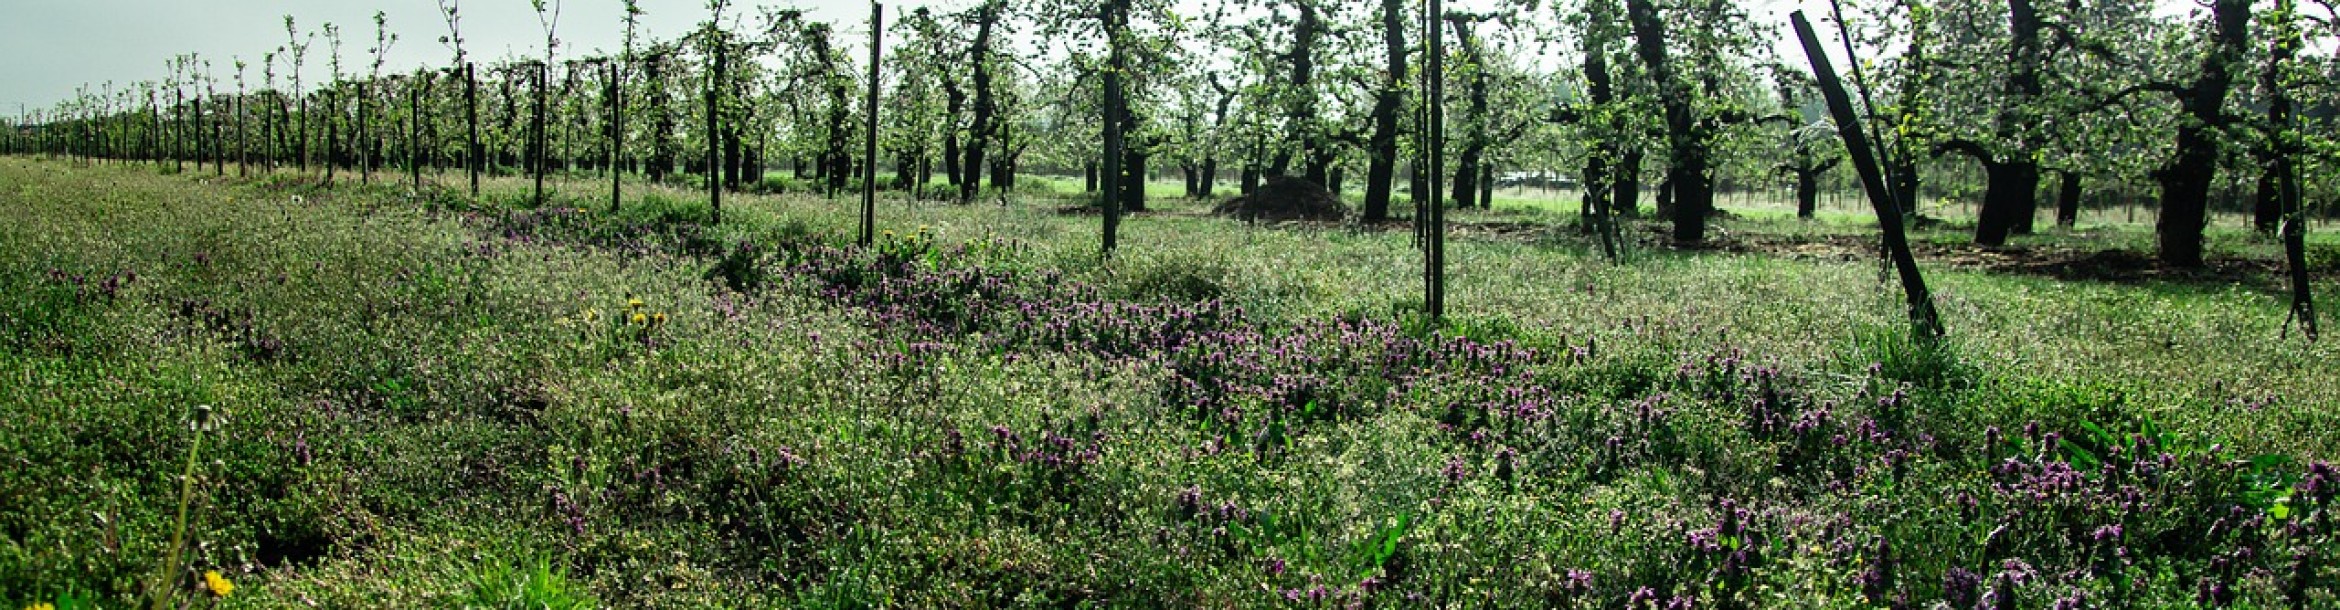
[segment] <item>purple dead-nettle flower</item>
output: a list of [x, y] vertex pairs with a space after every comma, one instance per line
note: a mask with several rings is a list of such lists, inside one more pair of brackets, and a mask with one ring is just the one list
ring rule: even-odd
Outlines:
[[1231, 522], [1241, 522], [1248, 521], [1250, 516], [1247, 510], [1230, 500], [1222, 503], [1218, 508], [1218, 515], [1222, 521]]
[[2235, 598], [2234, 593], [2224, 581], [2210, 577], [2203, 577], [2198, 581], [2197, 590], [2197, 603], [2207, 606], [2223, 606], [2231, 604]]
[[296, 457], [297, 463], [302, 466], [307, 466], [311, 464], [312, 460], [312, 455], [309, 447], [305, 440], [305, 433], [298, 433], [293, 446], [293, 451]]
[[2017, 585], [2026, 584], [2038, 574], [2029, 564], [2020, 559], [2008, 559], [2002, 562], [2001, 576]]
[[1972, 608], [1980, 600], [1981, 594], [1982, 577], [1961, 567], [1952, 567], [1945, 573], [1943, 587], [1945, 600], [1955, 608]]
[[2335, 498], [2336, 493], [2340, 493], [2340, 469], [2336, 469], [2332, 463], [2325, 461], [2315, 461], [2308, 466], [2309, 474], [2295, 486], [2295, 493], [2316, 504], [2330, 504]]
[[2114, 524], [2100, 526], [2095, 529], [2091, 536], [2094, 541], [2101, 543], [2111, 541], [2118, 541], [2122, 536], [2123, 531], [2121, 526]]
[[1717, 553], [1723, 548], [1718, 540], [1717, 530], [1712, 529], [1701, 529], [1688, 532], [1684, 535], [1688, 546], [1693, 549], [1705, 553]]

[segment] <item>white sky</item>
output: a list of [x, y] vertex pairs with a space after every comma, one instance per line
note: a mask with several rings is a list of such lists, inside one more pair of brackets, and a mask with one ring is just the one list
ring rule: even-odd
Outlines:
[[[257, 87], [261, 55], [287, 43], [282, 18], [291, 14], [306, 33], [329, 21], [342, 27], [344, 70], [360, 72], [371, 59], [363, 57], [374, 42], [373, 13], [381, 10], [400, 39], [392, 48], [386, 70], [399, 71], [447, 64], [452, 52], [437, 41], [447, 31], [432, 0], [0, 0], [0, 69], [0, 114], [15, 116], [21, 107], [38, 109], [75, 96], [75, 88], [113, 82], [120, 88], [166, 76], [165, 63], [176, 54], [195, 53], [210, 61], [223, 87], [232, 87], [233, 57], [252, 63], [247, 79]], [[474, 59], [490, 61], [512, 55], [531, 54], [543, 37], [528, 0], [467, 0], [461, 3], [466, 37]], [[622, 6], [619, 0], [566, 0], [560, 25], [565, 54], [618, 48]], [[865, 0], [800, 0], [793, 2], [734, 0], [732, 15], [753, 15], [758, 5], [801, 7], [815, 19], [837, 23], [841, 31], [865, 32], [869, 7]], [[643, 0], [646, 38], [670, 38], [690, 29], [708, 15], [702, 0]], [[1746, 9], [1762, 24], [1785, 24], [1788, 9], [1805, 4], [1816, 18], [1826, 13], [1826, 0], [1752, 0]], [[912, 6], [959, 8], [975, 0], [906, 0], [886, 3], [889, 22]], [[306, 72], [308, 82], [319, 82], [327, 74], [325, 45], [321, 38], [312, 49]], [[1455, 5], [1489, 4], [1494, 0], [1448, 0]], [[1802, 59], [1792, 44], [1782, 44], [1790, 59]], [[2153, 0], [2166, 5], [2185, 0]]]

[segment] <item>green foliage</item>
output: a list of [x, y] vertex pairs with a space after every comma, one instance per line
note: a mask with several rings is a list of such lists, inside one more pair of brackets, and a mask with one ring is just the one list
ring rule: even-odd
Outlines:
[[790, 175], [766, 175], [761, 181], [752, 185], [752, 191], [759, 194], [779, 194], [813, 192], [817, 192], [819, 187], [803, 180], [799, 180]]
[[922, 185], [916, 192], [916, 198], [923, 201], [946, 201], [955, 200], [959, 194], [958, 187], [942, 183]]
[[1201, 302], [1224, 298], [1229, 291], [1225, 283], [1234, 270], [1222, 259], [1153, 256], [1140, 255], [1120, 258], [1113, 285], [1120, 288], [1119, 295], [1130, 300], [1144, 302], [1163, 300]]
[[2254, 293], [2063, 284], [1947, 271], [1943, 309], [1966, 334], [1936, 353], [1901, 338], [1892, 302], [1842, 298], [1876, 285], [1872, 266], [1659, 251], [1615, 265], [1570, 248], [1479, 239], [1458, 250], [1457, 314], [1437, 325], [1419, 318], [1404, 232], [1258, 228], [1169, 214], [1130, 225], [1131, 248], [1109, 263], [1094, 259], [1088, 223], [1040, 206], [884, 206], [881, 226], [904, 227], [866, 251], [841, 241], [858, 219], [819, 197], [744, 197], [718, 228], [689, 194], [653, 188], [617, 213], [508, 209], [513, 182], [491, 183], [481, 211], [433, 214], [399, 193], [338, 188], [293, 198], [266, 185], [217, 186], [108, 168], [65, 171], [3, 160], [0, 211], [0, 317], [0, 391], [0, 498], [0, 601], [134, 605], [169, 547], [189, 442], [188, 404], [233, 415], [202, 441], [178, 583], [216, 568], [238, 585], [225, 605], [549, 607], [959, 607], [1078, 606], [1279, 607], [1296, 603], [1609, 608], [1649, 594], [1707, 605], [1868, 607], [1872, 572], [1891, 576], [1877, 593], [1922, 605], [1957, 599], [1959, 575], [2019, 574], [2025, 603], [2077, 595], [2111, 606], [2190, 605], [2208, 577], [2246, 607], [2332, 600], [2326, 581], [2291, 587], [2292, 551], [2330, 547], [2330, 500], [2315, 480], [2335, 441], [2318, 408], [2334, 391], [2318, 372], [2331, 347], [2266, 344], [2242, 318], [2281, 315]]
[[1855, 332], [1845, 346], [1840, 362], [1848, 368], [1862, 370], [1883, 380], [1930, 389], [1958, 389], [1971, 386], [1975, 381], [1976, 371], [1964, 361], [1955, 340], [1949, 339], [1932, 340], [1919, 338], [1904, 330], [1881, 326], [1863, 328]]
[[575, 610], [602, 607], [599, 602], [570, 582], [565, 569], [555, 569], [547, 559], [538, 559], [522, 566], [497, 563], [485, 563], [474, 571], [469, 596], [459, 604], [463, 607], [502, 610]]

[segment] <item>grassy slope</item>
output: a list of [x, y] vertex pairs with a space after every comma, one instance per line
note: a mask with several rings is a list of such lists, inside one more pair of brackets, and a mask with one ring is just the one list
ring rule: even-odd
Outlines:
[[[202, 448], [189, 565], [237, 578], [236, 605], [410, 605], [500, 601], [502, 582], [529, 582], [620, 605], [1037, 605], [1073, 599], [1217, 606], [1270, 606], [1321, 584], [1330, 595], [1361, 596], [1375, 575], [1378, 598], [1615, 606], [1637, 591], [1801, 606], [1859, 604], [1879, 537], [1899, 549], [1897, 593], [1922, 600], [1943, 597], [1947, 569], [1994, 575], [2011, 556], [2051, 574], [2092, 564], [2094, 527], [2120, 523], [2134, 532], [2146, 598], [2191, 599], [2199, 557], [2254, 543], [2204, 534], [2190, 516], [2225, 510], [2238, 474], [2190, 463], [2170, 473], [2186, 490], [2150, 489], [2158, 510], [2116, 511], [2082, 490], [2047, 524], [2023, 498], [1995, 496], [1984, 468], [2005, 457], [2059, 464], [2072, 457], [2017, 440], [1991, 445], [1985, 426], [2082, 433], [2084, 421], [2132, 430], [2148, 417], [2179, 436], [2160, 449], [2189, 456], [2281, 454], [2329, 460], [2337, 448], [2330, 346], [2276, 340], [2280, 301], [2242, 289], [2061, 283], [1934, 270], [1961, 356], [1949, 365], [1894, 347], [1895, 300], [1868, 265], [1639, 251], [1623, 264], [1602, 263], [1564, 233], [1531, 243], [1463, 240], [1454, 246], [1453, 302], [1466, 335], [1581, 355], [1522, 364], [1525, 382], [1491, 379], [1464, 363], [1321, 420], [1238, 398], [1235, 417], [1199, 416], [1164, 394], [1178, 374], [1156, 359], [919, 333], [795, 279], [742, 295], [704, 278], [712, 260], [684, 254], [686, 243], [774, 242], [804, 230], [849, 235], [844, 203], [793, 197], [736, 199], [723, 229], [704, 236], [670, 222], [689, 195], [647, 188], [625, 213], [435, 214], [390, 194], [253, 186], [0, 158], [0, 287], [20, 297], [0, 312], [0, 411], [14, 428], [0, 443], [0, 603], [33, 602], [75, 590], [117, 602], [137, 596], [165, 547], [194, 404], [229, 414]], [[1259, 229], [1171, 212], [1130, 222], [1121, 260], [1094, 264], [1092, 220], [1027, 209], [886, 203], [884, 225], [987, 246], [933, 263], [1063, 271], [1110, 301], [1224, 296], [1266, 334], [1345, 314], [1389, 321], [1414, 298], [1418, 260], [1402, 232]], [[1886, 421], [1886, 434], [1826, 445], [1749, 423], [1753, 370], [1782, 370], [1775, 404], [1846, 434]], [[1697, 545], [1735, 506], [1755, 509], [1738, 540], [1769, 543], [1750, 572]], [[1548, 418], [1516, 422], [1456, 406], [1500, 399], [1500, 386], [1554, 391]], [[2109, 577], [2027, 577], [2025, 596], [2113, 595]], [[1952, 383], [1898, 388], [1864, 369], [1881, 358], [1893, 374], [1955, 371]], [[2282, 582], [2235, 577], [2247, 600], [2276, 603]], [[1034, 461], [1057, 437], [1098, 457]], [[1996, 524], [2024, 535], [1993, 550], [1979, 543]], [[631, 323], [629, 295], [669, 322]], [[518, 183], [499, 180], [490, 200], [514, 200]], [[528, 577], [537, 561], [567, 575]]]

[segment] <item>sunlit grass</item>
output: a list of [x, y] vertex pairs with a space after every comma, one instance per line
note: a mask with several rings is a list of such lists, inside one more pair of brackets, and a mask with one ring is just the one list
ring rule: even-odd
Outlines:
[[[1642, 240], [1611, 263], [1558, 212], [1499, 197], [1496, 211], [1461, 213], [1451, 261], [1453, 321], [1436, 333], [1417, 317], [1420, 257], [1404, 227], [1252, 226], [1198, 215], [1204, 203], [1161, 199], [1163, 212], [1131, 218], [1117, 256], [1099, 260], [1095, 216], [1059, 215], [1067, 200], [1018, 196], [968, 206], [882, 197], [878, 251], [834, 247], [856, 227], [858, 198], [733, 195], [714, 229], [695, 188], [629, 185], [623, 210], [607, 213], [605, 184], [562, 179], [546, 209], [525, 210], [524, 180], [491, 178], [480, 202], [402, 187], [314, 189], [280, 176], [256, 185], [5, 157], [0, 172], [0, 287], [19, 297], [0, 306], [0, 463], [0, 604], [135, 603], [167, 554], [182, 483], [191, 482], [184, 566], [163, 581], [191, 592], [214, 570], [246, 607], [654, 607], [1147, 605], [1253, 608], [1354, 600], [1394, 606], [1620, 607], [1639, 594], [1761, 607], [1870, 607], [1862, 585], [1886, 569], [1896, 591], [1924, 604], [2019, 573], [2026, 602], [2070, 597], [2182, 606], [2194, 600], [2209, 561], [2250, 543], [2254, 571], [2291, 570], [2288, 550], [2330, 544], [2329, 531], [2288, 532], [2280, 522], [2330, 506], [2299, 486], [2340, 449], [2331, 346], [2282, 337], [2283, 299], [2256, 286], [2061, 281], [1928, 266], [1953, 340], [1933, 347], [1904, 340], [1898, 293], [1872, 262], [1673, 250]], [[2218, 578], [2245, 605], [2330, 604], [2334, 592], [2243, 572]], [[1862, 234], [1859, 216], [1723, 221], [1722, 230], [1754, 235]], [[226, 413], [184, 480], [193, 404]], [[2233, 510], [2257, 526], [2220, 530], [2195, 517]], [[1491, 236], [1469, 225], [1523, 221], [1550, 226]], [[2149, 453], [2113, 460], [2116, 435]], [[2100, 569], [2117, 548], [2136, 563]]]

